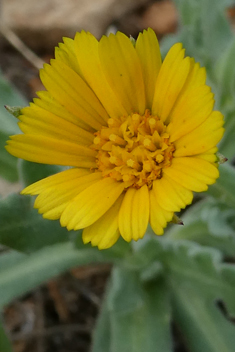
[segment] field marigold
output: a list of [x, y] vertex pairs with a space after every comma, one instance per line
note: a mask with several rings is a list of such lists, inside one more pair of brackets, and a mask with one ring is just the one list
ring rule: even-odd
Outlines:
[[60, 219], [61, 225], [71, 230], [83, 229], [83, 241], [103, 249], [112, 246], [121, 235], [126, 241], [137, 240], [143, 237], [149, 221], [153, 230], [157, 235], [161, 235], [167, 223], [172, 220], [173, 215], [192, 202], [193, 192], [205, 191], [219, 176], [217, 165], [216, 146], [223, 134], [223, 117], [221, 113], [213, 110], [214, 102], [210, 87], [206, 85], [206, 72], [191, 57], [184, 57], [184, 50], [180, 43], [173, 45], [162, 64], [158, 41], [153, 30], [149, 29], [139, 34], [135, 43], [122, 33], [112, 34], [108, 37], [103, 36], [99, 42], [88, 32], [77, 33], [74, 40], [66, 38], [55, 51], [55, 58], [41, 70], [41, 79], [47, 91], [38, 92], [38, 97], [30, 106], [23, 109], [19, 124], [23, 134], [12, 136], [6, 149], [15, 156], [33, 162], [70, 166], [69, 169], [39, 181], [25, 188], [22, 194], [38, 195], [34, 205], [46, 219]]

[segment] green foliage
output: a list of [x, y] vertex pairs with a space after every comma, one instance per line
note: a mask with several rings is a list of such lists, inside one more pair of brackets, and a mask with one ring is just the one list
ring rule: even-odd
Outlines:
[[165, 252], [164, 259], [165, 264], [169, 273], [170, 281], [169, 285], [172, 293], [173, 309], [173, 315], [181, 330], [183, 330], [191, 351], [196, 352], [202, 351], [210, 352], [225, 351], [229, 352], [233, 350], [235, 343], [235, 326], [227, 319], [223, 315], [216, 304], [220, 299], [224, 302], [230, 316], [235, 315], [235, 302], [234, 298], [235, 282], [235, 267], [231, 265], [222, 264], [220, 253], [207, 248], [203, 249], [191, 243], [178, 245], [176, 249], [170, 245]]
[[119, 267], [114, 269], [111, 280], [104, 303], [103, 309], [98, 322], [97, 329], [94, 336], [93, 352], [110, 352], [108, 351], [117, 352], [121, 351], [125, 352], [160, 351], [168, 352], [172, 351], [172, 342], [170, 330], [170, 314], [169, 293], [165, 284], [161, 281], [156, 283], [149, 282], [143, 286], [140, 280], [139, 273], [135, 271]]
[[209, 186], [208, 194], [212, 195], [215, 198], [225, 203], [230, 207], [234, 209], [235, 207], [235, 193], [233, 192], [235, 185], [235, 168], [231, 165], [228, 163], [224, 165], [221, 165], [219, 169], [220, 171], [220, 176], [216, 183], [210, 187]]
[[16, 118], [9, 114], [4, 107], [4, 105], [26, 105], [26, 103], [16, 90], [12, 88], [10, 84], [3, 78], [0, 71], [0, 127], [1, 125], [0, 132], [0, 175], [6, 179], [13, 182], [18, 180], [17, 163], [17, 159], [10, 155], [4, 148], [7, 140], [9, 139], [9, 136], [20, 132], [16, 122]]
[[[232, 352], [235, 341], [235, 327], [228, 318], [235, 315], [235, 302], [234, 298], [235, 286], [235, 266], [230, 264], [223, 264], [220, 252], [214, 249], [204, 248], [190, 241], [173, 241], [168, 239], [158, 240], [154, 238], [149, 240], [132, 255], [132, 262], [138, 261], [143, 257], [142, 266], [137, 269], [123, 266], [114, 269], [104, 302], [103, 310], [99, 319], [94, 337], [93, 352], [106, 351], [156, 351], [173, 351], [170, 332], [171, 328], [170, 324], [173, 318], [184, 335], [190, 351], [217, 352], [221, 351]], [[144, 281], [142, 273], [147, 269], [145, 260], [147, 252], [151, 252], [152, 262], [161, 263], [163, 270], [156, 276]], [[228, 316], [224, 316], [218, 305], [221, 300], [225, 303]], [[153, 255], [155, 251], [155, 260]]]
[[235, 46], [235, 38], [233, 37], [226, 49], [219, 58], [216, 65], [215, 70], [215, 75], [217, 91], [217, 95], [218, 107], [222, 109], [225, 114], [225, 134], [223, 139], [220, 144], [220, 149], [221, 153], [227, 156], [227, 158], [232, 159], [235, 153], [234, 148], [235, 122], [234, 116], [235, 112], [234, 98], [235, 84], [235, 70], [234, 66]]
[[174, 0], [175, 4], [178, 10], [180, 19], [180, 27], [178, 33], [167, 38], [163, 41], [162, 45], [164, 53], [166, 53], [173, 42], [182, 42], [184, 46], [187, 50], [187, 54], [194, 57], [198, 61], [200, 61], [202, 65], [206, 67], [210, 77], [214, 77], [214, 73], [213, 69], [217, 60], [230, 44], [233, 37], [232, 32], [226, 17], [225, 9], [229, 2], [228, 1], [214, 0]]
[[0, 323], [0, 351], [7, 352], [12, 352], [12, 350], [11, 345], [1, 324], [1, 321]]
[[0, 243], [13, 249], [27, 253], [35, 251], [43, 247], [56, 243], [68, 241], [69, 233], [66, 229], [61, 227], [58, 221], [51, 221], [43, 219], [42, 215], [38, 214], [37, 210], [33, 208], [32, 198], [15, 194], [13, 194], [5, 199], [0, 199]]
[[44, 282], [75, 266], [92, 263], [107, 262], [116, 259], [115, 252], [102, 252], [95, 249], [83, 246], [82, 248], [78, 249], [70, 242], [65, 242], [46, 247], [30, 255], [11, 251], [7, 253], [2, 254], [0, 264], [3, 263], [3, 269], [0, 270], [0, 308], [11, 301], [13, 299], [33, 289]]
[[174, 0], [179, 11], [182, 28], [180, 32], [181, 33], [184, 45], [191, 51], [195, 53], [195, 49], [198, 50], [198, 57], [202, 59], [204, 64], [213, 64], [214, 61], [228, 45], [232, 37], [232, 31], [226, 17], [225, 10], [226, 2], [219, 0], [197, 0], [199, 1], [191, 0]]
[[234, 221], [235, 211], [223, 204], [219, 202], [208, 200], [200, 202], [194, 206], [190, 207], [183, 217], [184, 226], [173, 227], [168, 231], [166, 236], [172, 240], [184, 240], [184, 239], [193, 241], [205, 246], [208, 246], [219, 249], [226, 257], [233, 257], [235, 252], [235, 232]]

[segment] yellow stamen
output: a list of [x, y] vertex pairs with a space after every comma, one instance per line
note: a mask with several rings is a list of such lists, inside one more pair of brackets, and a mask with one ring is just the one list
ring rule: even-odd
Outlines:
[[100, 137], [95, 137], [93, 141], [95, 145], [96, 145], [100, 144], [101, 140]]
[[166, 132], [166, 127], [160, 119], [156, 116], [152, 116], [148, 109], [143, 116], [136, 113], [127, 117], [120, 117], [120, 119], [115, 119], [109, 118], [108, 123], [109, 127], [102, 127], [100, 131], [96, 132], [96, 136], [94, 140], [93, 148], [99, 151], [97, 155], [97, 162], [98, 168], [102, 173], [104, 177], [109, 176], [119, 182], [121, 181], [125, 182], [125, 188], [132, 187], [139, 188], [146, 184], [151, 189], [153, 181], [162, 177], [162, 168], [170, 166], [173, 155], [175, 149], [173, 144], [169, 142], [169, 136]]
[[109, 136], [109, 140], [117, 144], [122, 145], [122, 146], [126, 144], [126, 141], [122, 138], [114, 134], [110, 134]]
[[112, 164], [116, 164], [117, 160], [118, 159], [114, 156], [111, 156], [109, 159], [109, 160]]
[[157, 163], [161, 163], [164, 159], [164, 156], [162, 154], [158, 154], [156, 157], [156, 161]]
[[149, 124], [151, 127], [155, 125], [156, 125], [156, 120], [154, 118], [150, 118], [149, 120]]
[[135, 161], [132, 159], [128, 159], [126, 163], [128, 165], [126, 166], [133, 167], [134, 167]]
[[149, 150], [154, 151], [156, 150], [156, 146], [154, 144], [149, 138], [145, 138], [143, 141], [143, 144], [145, 147], [146, 148]]

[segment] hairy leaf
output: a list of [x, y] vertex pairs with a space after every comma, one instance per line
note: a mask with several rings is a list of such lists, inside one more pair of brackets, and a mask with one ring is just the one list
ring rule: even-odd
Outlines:
[[35, 288], [42, 283], [73, 267], [80, 265], [85, 265], [91, 263], [111, 262], [120, 259], [111, 251], [113, 250], [101, 251], [95, 248], [86, 248], [85, 246], [81, 249], [76, 249], [72, 243], [69, 242], [65, 243], [61, 243], [46, 247], [30, 255], [13, 253], [3, 254], [4, 258], [1, 262], [4, 266], [4, 259], [6, 262], [5, 268], [0, 273], [0, 308], [12, 301], [14, 298], [18, 297]]
[[[167, 281], [171, 290], [174, 312], [174, 316], [185, 336], [191, 352], [198, 352], [203, 350], [205, 352], [228, 352], [232, 351], [235, 344], [235, 326], [229, 321], [228, 317], [235, 316], [235, 301], [234, 297], [235, 287], [235, 266], [221, 263], [221, 257], [218, 251], [209, 249], [203, 249], [199, 246], [190, 242], [174, 245], [167, 243], [163, 258], [168, 275]], [[222, 301], [225, 305], [228, 312], [227, 319], [220, 310], [216, 302]]]
[[235, 208], [235, 192], [233, 191], [235, 188], [235, 168], [231, 165], [227, 163], [220, 166], [220, 176], [217, 180], [216, 183], [209, 187], [208, 192], [206, 192], [216, 199], [219, 200], [224, 203], [233, 208]]
[[32, 198], [15, 194], [13, 194], [0, 200], [0, 243], [16, 250], [28, 253], [32, 252], [41, 248], [55, 243], [68, 241], [69, 233], [66, 229], [61, 227], [59, 221], [52, 221], [44, 219], [41, 214], [38, 214], [37, 210], [33, 208]]
[[0, 175], [8, 180], [13, 182], [18, 180], [17, 163], [17, 159], [12, 156], [6, 151], [4, 147], [10, 135], [14, 134], [19, 133], [19, 129], [17, 125], [17, 121], [15, 117], [8, 113], [4, 107], [4, 105], [26, 105], [24, 100], [14, 88], [2, 77], [2, 73], [0, 71]]
[[167, 231], [166, 237], [172, 240], [188, 240], [196, 242], [206, 246], [217, 248], [228, 257], [233, 257], [235, 252], [235, 225], [234, 221], [235, 215], [235, 210], [228, 207], [224, 204], [211, 199], [206, 199], [190, 207], [182, 217], [185, 226], [172, 226], [169, 231]]
[[[140, 351], [153, 352], [161, 351], [168, 352], [172, 351], [172, 343], [170, 333], [170, 314], [169, 295], [163, 282], [161, 281], [148, 283], [148, 285], [142, 285], [139, 277], [138, 272], [116, 267], [113, 272], [108, 292], [103, 309], [96, 333], [92, 352], [104, 352], [108, 351], [117, 352], [121, 351], [126, 352], [136, 352]], [[108, 336], [106, 336], [106, 327], [107, 331]]]

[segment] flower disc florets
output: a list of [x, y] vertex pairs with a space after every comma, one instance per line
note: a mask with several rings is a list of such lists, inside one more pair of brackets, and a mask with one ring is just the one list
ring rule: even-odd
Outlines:
[[97, 158], [98, 169], [102, 172], [103, 176], [110, 176], [118, 181], [122, 181], [126, 183], [126, 187], [141, 188], [145, 183], [151, 190], [153, 181], [162, 177], [162, 169], [171, 165], [172, 156], [175, 149], [174, 145], [169, 140], [169, 135], [166, 131], [166, 125], [156, 116], [152, 116], [148, 108], [143, 115], [135, 113], [127, 117], [122, 117], [118, 119], [109, 118], [108, 123], [109, 127], [102, 127], [101, 130], [95, 133], [94, 144], [91, 146], [98, 151]]

